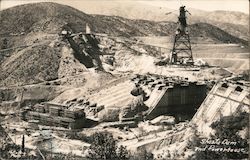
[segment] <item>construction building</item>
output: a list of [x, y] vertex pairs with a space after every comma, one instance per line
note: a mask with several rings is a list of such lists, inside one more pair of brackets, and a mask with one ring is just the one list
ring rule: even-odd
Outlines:
[[144, 103], [149, 107], [146, 114], [147, 119], [152, 119], [158, 116], [163, 115], [170, 115], [174, 116], [179, 121], [183, 121], [192, 118], [197, 109], [206, 97], [207, 88], [205, 83], [197, 82], [191, 82], [186, 79], [178, 77], [161, 77], [157, 75], [145, 76], [141, 76], [139, 75], [131, 80], [141, 87], [146, 93], [148, 98]]
[[[106, 114], [107, 115], [122, 112], [124, 111], [124, 114], [120, 114], [119, 117], [120, 122], [126, 122], [124, 121], [134, 122], [139, 121], [143, 119], [153, 119], [161, 115], [167, 115], [174, 116], [177, 121], [181, 121], [190, 120], [197, 110], [198, 108], [205, 98], [207, 93], [207, 87], [206, 83], [200, 82], [192, 82], [186, 78], [176, 77], [168, 77], [164, 76], [147, 74], [145, 75], [138, 75], [140, 74], [134, 76], [129, 79], [124, 79], [120, 82], [116, 82], [110, 87], [104, 88], [100, 91], [94, 93], [87, 98], [92, 102], [95, 102], [97, 106], [103, 106], [101, 111], [97, 113], [95, 111], [95, 115], [100, 118], [100, 115]], [[94, 109], [99, 107], [89, 107]], [[114, 120], [109, 121], [116, 121], [116, 119], [112, 119]], [[140, 102], [137, 104], [138, 101], [142, 101]]]
[[84, 127], [86, 118], [85, 117], [85, 112], [82, 110], [77, 110], [73, 111], [69, 110], [67, 106], [59, 104], [47, 103], [40, 103], [42, 104], [37, 104], [30, 108], [27, 108], [23, 111], [22, 116], [24, 120], [38, 120], [39, 124], [48, 125], [73, 129], [79, 129]]

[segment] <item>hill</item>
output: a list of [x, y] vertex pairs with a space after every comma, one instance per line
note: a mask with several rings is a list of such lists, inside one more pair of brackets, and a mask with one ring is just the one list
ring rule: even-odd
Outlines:
[[[1, 15], [0, 22], [1, 23], [0, 30], [0, 34], [3, 35], [10, 34], [14, 35], [22, 33], [26, 33], [42, 31], [48, 33], [58, 33], [62, 30], [63, 26], [67, 25], [71, 28], [73, 32], [79, 32], [85, 30], [86, 23], [88, 23], [93, 31], [95, 32], [111, 34], [115, 34], [117, 35], [122, 32], [123, 34], [128, 35], [139, 31], [132, 31], [134, 29], [123, 23], [118, 21], [110, 22], [88, 15], [78, 10], [68, 6], [49, 2], [40, 3], [28, 4], [18, 6], [1, 11]], [[110, 29], [110, 23], [117, 24]], [[118, 28], [125, 28], [126, 32], [121, 30]]]
[[[44, 2], [46, 3], [37, 3], [18, 6], [4, 10], [0, 12], [0, 48], [3, 49], [0, 53], [0, 86], [17, 85], [32, 84], [47, 81], [51, 81], [65, 77], [77, 75], [86, 72], [88, 68], [96, 67], [102, 70], [103, 61], [100, 57], [100, 55], [114, 52], [112, 43], [116, 43], [116, 47], [115, 52], [118, 60], [122, 61], [124, 54], [130, 55], [130, 59], [135, 54], [151, 54], [157, 52], [156, 50], [130, 44], [126, 41], [117, 42], [113, 42], [112, 38], [119, 36], [127, 37], [130, 39], [135, 36], [172, 36], [175, 32], [176, 26], [176, 22], [167, 22], [163, 21], [159, 22], [153, 21], [128, 19], [115, 16], [93, 15], [89, 15], [71, 7], [54, 3]], [[207, 23], [198, 23], [190, 25], [190, 32], [192, 37], [201, 37], [210, 39], [217, 43], [242, 43], [246, 44], [247, 42], [228, 33], [219, 28]], [[91, 41], [79, 35], [80, 39], [65, 40], [60, 34], [64, 27], [75, 33], [84, 32], [86, 23], [89, 24], [93, 32], [97, 33], [108, 34], [107, 38], [90, 37]], [[91, 44], [93, 39], [97, 44]], [[118, 66], [121, 64], [115, 64]]]
[[[135, 20], [119, 17], [109, 16], [97, 15], [94, 17], [98, 17], [98, 18], [110, 23], [111, 22], [121, 22], [131, 27], [136, 31], [140, 31], [139, 34], [136, 32], [132, 35], [129, 36], [138, 36], [143, 35], [152, 36], [172, 36], [175, 32], [177, 25], [177, 23], [164, 21], [159, 22], [144, 20]], [[197, 23], [192, 24], [188, 27], [190, 27], [190, 35], [193, 37], [200, 37], [209, 38], [215, 41], [215, 42], [232, 43], [242, 43], [247, 46], [248, 42], [244, 40], [232, 35], [216, 26], [212, 25], [208, 23], [197, 22]], [[126, 31], [126, 28], [122, 28], [120, 29]]]
[[249, 22], [249, 15], [248, 15], [244, 13], [232, 11], [217, 11], [209, 12], [198, 10], [191, 9], [192, 16], [190, 18], [190, 23], [197, 23], [201, 22], [204, 23], [208, 23], [220, 28], [221, 29], [227, 32], [232, 35], [245, 40], [248, 41], [249, 39], [249, 26], [248, 28]]
[[[139, 19], [158, 22], [163, 21], [167, 21], [176, 22], [179, 12], [177, 7], [175, 10], [165, 7], [159, 7], [149, 3], [143, 3], [139, 1], [84, 1], [82, 2], [75, 2], [80, 4], [76, 7], [80, 10], [85, 12], [89, 14], [95, 14], [111, 16], [119, 16], [124, 18], [133, 19]], [[237, 37], [248, 41], [249, 33], [249, 15], [241, 12], [217, 10], [218, 11], [207, 11], [191, 8], [188, 5], [187, 8], [192, 15], [188, 15], [188, 24], [201, 23], [208, 23], [212, 25], [216, 26]], [[70, 3], [66, 2], [65, 3], [70, 5]], [[175, 3], [178, 4], [178, 2]]]
[[[59, 33], [65, 25], [71, 28], [73, 32], [80, 32], [85, 30], [86, 23], [88, 23], [93, 31], [97, 33], [104, 33], [113, 36], [124, 36], [128, 37], [133, 36], [160, 35], [172, 35], [176, 27], [176, 22], [166, 22], [164, 21], [160, 22], [144, 20], [133, 20], [115, 16], [88, 15], [78, 10], [68, 6], [49, 2], [40, 3], [28, 4], [22, 5], [4, 10], [0, 12], [1, 13], [0, 24], [1, 22], [0, 31], [0, 35], [15, 35], [27, 33], [43, 32], [50, 33]], [[191, 30], [202, 30], [198, 33], [204, 32], [208, 32], [208, 30], [213, 30], [214, 28], [219, 32], [225, 34], [225, 37], [229, 37], [227, 33], [217, 29], [217, 28], [210, 24], [199, 22], [198, 24], [202, 24], [203, 27], [199, 27], [199, 25], [191, 25]], [[209, 36], [220, 41], [224, 42], [224, 38], [220, 39], [217, 37], [212, 37], [216, 34], [211, 34], [207, 36]], [[238, 43], [242, 40], [230, 36], [232, 38], [232, 42]], [[197, 36], [203, 36], [201, 35], [194, 35]]]
[[[167, 4], [160, 7], [151, 2], [146, 3], [139, 1], [83, 1], [79, 2], [75, 2], [77, 9], [78, 9], [88, 14], [94, 14], [112, 16], [118, 16], [130, 19], [139, 19], [153, 21], [171, 21], [176, 22], [179, 10], [179, 2], [177, 1], [169, 4], [171, 5], [175, 5], [177, 9], [170, 9], [170, 6], [168, 6], [168, 2], [164, 3]], [[241, 12], [231, 11], [225, 11], [221, 10], [215, 11], [206, 11], [198, 9], [190, 8], [190, 6], [186, 4], [186, 8], [187, 8], [191, 14], [189, 17], [190, 23], [201, 22], [206, 22], [213, 21], [212, 22], [228, 23], [244, 25], [248, 25], [249, 15]], [[72, 2], [65, 2], [64, 4], [72, 5]], [[165, 14], [170, 12], [172, 14]], [[229, 1], [225, 3], [230, 3]]]

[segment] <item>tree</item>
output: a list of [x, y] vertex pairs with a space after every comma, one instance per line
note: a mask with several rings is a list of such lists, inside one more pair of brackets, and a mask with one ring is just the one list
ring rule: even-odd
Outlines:
[[137, 153], [132, 159], [133, 160], [154, 160], [153, 154], [149, 152], [144, 148], [146, 147], [144, 147], [140, 149]]
[[243, 71], [242, 75], [242, 79], [248, 81], [250, 81], [250, 70], [249, 69], [244, 71]]
[[92, 160], [128, 160], [129, 158], [129, 154], [125, 147], [121, 146], [122, 147], [118, 147], [117, 142], [113, 137], [111, 133], [105, 132], [101, 132], [99, 133], [95, 133], [92, 137], [93, 139], [92, 144], [91, 144], [89, 153], [88, 158]]
[[2, 49], [6, 49], [8, 46], [8, 41], [5, 37], [3, 40]]
[[23, 154], [25, 150], [25, 136], [23, 134], [22, 141], [22, 145], [21, 150]]

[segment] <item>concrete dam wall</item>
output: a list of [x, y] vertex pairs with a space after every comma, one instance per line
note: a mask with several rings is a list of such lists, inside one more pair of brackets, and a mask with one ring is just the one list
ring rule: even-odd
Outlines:
[[158, 103], [155, 107], [155, 109], [150, 113], [149, 118], [150, 119], [163, 114], [175, 116], [175, 118], [179, 121], [185, 121], [183, 120], [191, 119], [195, 113], [197, 109], [201, 104], [202, 103], [206, 96], [206, 85], [202, 84], [192, 83], [183, 85], [179, 84], [176, 84], [172, 87], [168, 88]]
[[156, 117], [162, 115], [170, 115], [175, 117], [179, 121], [183, 121], [191, 119], [195, 113], [197, 109], [205, 99], [207, 92], [207, 87], [205, 83], [197, 82], [191, 82], [187, 79], [182, 78], [178, 77], [160, 77], [156, 75], [148, 75], [146, 76], [137, 76], [132, 80], [137, 86], [142, 88], [146, 92], [146, 97], [150, 97], [143, 103], [149, 108], [146, 114], [148, 119], [152, 119]]

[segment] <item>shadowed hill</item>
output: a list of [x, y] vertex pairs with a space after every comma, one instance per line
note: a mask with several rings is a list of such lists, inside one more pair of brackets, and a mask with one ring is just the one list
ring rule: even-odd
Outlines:
[[198, 23], [191, 25], [190, 30], [191, 35], [195, 37], [208, 37], [213, 39], [224, 43], [243, 43], [244, 45], [248, 45], [248, 42], [245, 40], [243, 40], [234, 36], [219, 28], [215, 26], [205, 23]]

